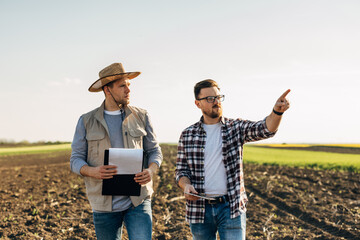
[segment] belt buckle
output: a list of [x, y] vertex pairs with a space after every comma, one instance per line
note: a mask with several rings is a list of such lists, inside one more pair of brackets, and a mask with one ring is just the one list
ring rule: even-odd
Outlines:
[[207, 200], [207, 203], [210, 204], [214, 204], [218, 203], [218, 200], [216, 199], [212, 200]]
[[226, 202], [226, 201], [224, 196], [222, 196], [214, 198], [214, 200], [207, 200], [209, 204], [213, 204], [222, 203]]
[[209, 204], [217, 204], [218, 202], [218, 198], [213, 198], [215, 199], [210, 199], [212, 200], [208, 199], [207, 202]]

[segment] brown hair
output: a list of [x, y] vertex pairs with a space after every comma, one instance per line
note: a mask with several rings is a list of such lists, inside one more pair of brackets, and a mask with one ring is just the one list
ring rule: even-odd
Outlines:
[[211, 79], [208, 79], [201, 81], [197, 83], [194, 87], [194, 91], [195, 99], [198, 99], [198, 96], [201, 90], [201, 89], [205, 88], [214, 87], [216, 87], [219, 91], [220, 89], [217, 83], [217, 82]]
[[123, 79], [123, 77], [121, 77], [121, 78], [114, 80], [108, 83], [103, 86], [102, 85], [102, 89], [104, 92], [104, 87], [107, 86], [110, 88], [113, 88], [114, 83], [118, 81]]
[[104, 87], [106, 86], [110, 88], [112, 88], [114, 83], [114, 81], [107, 83], [106, 85], [102, 86], [102, 90], [104, 91]]

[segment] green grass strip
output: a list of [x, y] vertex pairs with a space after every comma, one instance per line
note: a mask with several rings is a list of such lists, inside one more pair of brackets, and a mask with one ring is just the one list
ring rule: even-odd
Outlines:
[[339, 153], [319, 152], [314, 151], [294, 150], [283, 149], [263, 148], [249, 145], [245, 145], [244, 152], [244, 162], [272, 165], [292, 166], [299, 167], [306, 167], [324, 169], [329, 169], [344, 170], [349, 171], [360, 172], [360, 154], [343, 154]]
[[46, 153], [50, 152], [59, 151], [70, 150], [71, 148], [71, 144], [59, 144], [57, 145], [47, 145], [39, 146], [19, 147], [0, 148], [0, 156], [4, 156], [24, 154], [33, 154]]

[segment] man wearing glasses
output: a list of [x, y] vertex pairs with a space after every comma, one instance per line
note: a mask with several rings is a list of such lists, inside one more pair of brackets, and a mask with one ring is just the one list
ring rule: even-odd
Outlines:
[[200, 121], [185, 129], [179, 138], [176, 171], [176, 181], [184, 193], [186, 200], [186, 219], [190, 224], [192, 234], [194, 240], [215, 239], [217, 231], [221, 239], [245, 239], [246, 231], [246, 208], [247, 198], [244, 183], [242, 158], [243, 144], [250, 142], [268, 138], [274, 136], [279, 126], [283, 113], [291, 106], [285, 96], [291, 91], [288, 90], [278, 99], [271, 113], [264, 120], [255, 122], [241, 119], [230, 119], [222, 116], [222, 102], [225, 96], [220, 94], [220, 89], [217, 83], [209, 78], [197, 83], [194, 88], [195, 104], [203, 112]]

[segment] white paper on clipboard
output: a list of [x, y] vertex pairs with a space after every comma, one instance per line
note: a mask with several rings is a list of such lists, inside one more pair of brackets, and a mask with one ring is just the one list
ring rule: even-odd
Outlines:
[[117, 166], [117, 173], [115, 174], [134, 174], [138, 173], [142, 171], [143, 157], [143, 149], [135, 149], [115, 148], [109, 148], [109, 165], [113, 165]]

